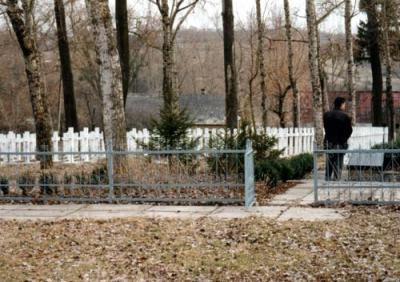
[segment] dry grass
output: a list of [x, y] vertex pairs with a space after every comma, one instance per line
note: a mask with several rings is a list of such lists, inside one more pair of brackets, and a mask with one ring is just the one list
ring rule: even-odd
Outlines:
[[247, 281], [259, 280], [282, 281], [368, 281], [397, 281], [400, 276], [400, 211], [374, 208], [375, 209], [349, 209], [349, 216], [346, 220], [331, 222], [302, 222], [298, 221], [280, 222], [257, 218], [249, 219], [220, 221], [209, 219], [202, 219], [194, 221], [134, 219], [102, 221], [24, 222], [0, 221], [0, 281], [91, 281], [106, 280], [123, 281], [156, 280], [191, 281], [224, 280]]
[[[244, 196], [244, 180], [237, 173], [218, 174], [214, 173], [204, 158], [187, 160], [174, 156], [169, 159], [159, 156], [130, 156], [125, 159], [124, 166], [120, 166], [118, 172], [114, 172], [114, 189], [116, 197], [132, 198], [147, 201], [152, 198], [161, 201], [169, 201], [176, 205], [178, 199], [189, 200], [183, 204], [203, 204], [207, 198], [213, 204], [223, 199], [236, 200], [240, 205]], [[40, 186], [39, 179], [43, 173], [53, 176], [54, 185], [51, 194], [61, 196], [65, 199], [69, 197], [94, 198], [98, 200], [107, 200], [108, 194], [108, 176], [105, 161], [94, 163], [56, 164], [51, 170], [41, 171], [38, 164], [25, 165], [19, 164], [0, 167], [0, 177], [8, 179], [11, 195], [16, 196], [22, 195], [21, 182], [21, 175], [29, 180], [29, 187], [25, 188], [27, 195], [33, 197], [40, 202]]]

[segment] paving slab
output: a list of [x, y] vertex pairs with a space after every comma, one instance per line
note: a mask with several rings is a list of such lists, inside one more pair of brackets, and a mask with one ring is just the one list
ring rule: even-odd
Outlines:
[[65, 216], [69, 214], [74, 211], [66, 209], [63, 210], [10, 210], [4, 215], [7, 217], [18, 218], [23, 217], [21, 218], [29, 217], [33, 218], [42, 217], [55, 217], [53, 218]]
[[152, 207], [152, 205], [121, 205], [103, 204], [96, 204], [92, 205], [88, 205], [82, 210], [87, 211], [143, 211], [148, 209]]
[[313, 203], [314, 203], [314, 195], [315, 194], [311, 193], [305, 197], [301, 200], [299, 204], [302, 205], [309, 205]]
[[68, 205], [64, 204], [50, 205], [32, 205], [29, 204], [25, 205], [10, 205], [5, 209], [19, 211], [17, 210], [42, 211], [62, 211], [67, 210], [72, 211], [85, 207], [85, 205], [72, 204]]
[[297, 204], [297, 202], [295, 201], [289, 201], [285, 199], [281, 200], [272, 200], [269, 202], [268, 203], [269, 206], [292, 206]]
[[11, 210], [0, 210], [0, 217], [6, 216], [10, 211]]
[[294, 220], [314, 221], [323, 220], [339, 220], [344, 219], [344, 216], [340, 214], [339, 210], [326, 208], [318, 208], [292, 207], [283, 213], [278, 219], [279, 221]]
[[221, 207], [215, 210], [215, 211], [208, 215], [208, 217], [214, 218], [227, 219], [244, 218], [257, 215], [255, 213], [251, 213], [250, 211], [243, 207], [230, 206], [228, 207]]
[[21, 209], [28, 206], [34, 206], [32, 205], [13, 205], [7, 204], [5, 205], [0, 205], [0, 210], [6, 210]]
[[276, 218], [282, 214], [288, 207], [286, 206], [260, 206], [258, 207], [253, 207], [249, 209], [249, 213], [250, 212], [257, 215], [268, 218]]
[[104, 211], [98, 210], [88, 211], [82, 210], [84, 211], [80, 211], [58, 218], [61, 219], [102, 219], [104, 220], [121, 218], [140, 217], [144, 216], [143, 212], [139, 211], [118, 211], [102, 210]]
[[73, 204], [63, 205], [34, 205], [30, 204], [20, 205], [0, 205], [0, 219], [11, 220], [46, 220], [51, 221], [65, 219], [101, 219], [106, 220], [110, 219], [139, 217], [154, 218], [190, 219], [194, 220], [205, 217], [216, 219], [227, 219], [244, 218], [252, 216], [258, 216], [268, 218], [277, 219], [281, 221], [288, 220], [302, 220], [306, 221], [323, 220], [339, 220], [344, 218], [337, 209], [301, 207], [303, 205], [313, 204], [314, 198], [312, 186], [312, 181], [305, 181], [291, 188], [283, 194], [275, 196], [268, 204], [268, 206], [258, 206], [247, 209], [241, 206], [225, 206], [221, 207], [213, 206], [178, 206], [132, 205], [102, 204], [80, 205]]
[[314, 185], [313, 183], [302, 183], [300, 184], [299, 184], [291, 188], [292, 189], [313, 189]]
[[273, 200], [278, 200], [295, 201], [300, 200], [304, 198], [305, 197], [311, 193], [309, 192], [307, 193], [303, 193], [299, 194], [291, 193], [279, 195], [274, 197]]
[[14, 221], [12, 220], [19, 221], [56, 221], [60, 219], [56, 217], [29, 217], [31, 216], [26, 217], [22, 217], [6, 216], [1, 216], [0, 219], [1, 220]]
[[208, 213], [202, 212], [178, 212], [158, 211], [145, 211], [142, 215], [143, 217], [156, 218], [162, 218], [181, 219], [197, 219], [205, 217], [209, 214]]
[[304, 180], [295, 182], [296, 184], [297, 182], [296, 187], [312, 187], [313, 185], [313, 180], [311, 179], [309, 180]]
[[152, 212], [197, 212], [208, 213], [212, 212], [217, 209], [217, 207], [211, 206], [152, 206], [152, 207], [147, 210], [147, 211]]

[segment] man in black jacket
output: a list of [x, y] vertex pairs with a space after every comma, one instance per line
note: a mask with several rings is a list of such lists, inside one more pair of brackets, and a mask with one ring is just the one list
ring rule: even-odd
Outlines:
[[[351, 118], [344, 112], [346, 107], [346, 100], [342, 97], [337, 97], [334, 102], [334, 110], [325, 113], [323, 117], [324, 126], [325, 130], [325, 135], [324, 144], [326, 150], [341, 150], [349, 148], [347, 142], [350, 137], [352, 133], [352, 125]], [[340, 180], [343, 166], [343, 161], [344, 153], [327, 153], [325, 180], [329, 181], [332, 180]]]

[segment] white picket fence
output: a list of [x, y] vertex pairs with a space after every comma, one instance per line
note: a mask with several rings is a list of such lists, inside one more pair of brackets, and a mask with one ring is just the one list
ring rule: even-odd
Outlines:
[[[87, 153], [88, 152], [103, 152], [105, 149], [103, 134], [98, 127], [91, 132], [86, 128], [80, 132], [75, 132], [71, 128], [60, 137], [58, 132], [53, 132], [52, 142], [53, 152], [86, 152], [87, 154], [68, 155], [53, 155], [54, 162], [64, 162], [68, 163], [96, 161], [100, 158], [104, 158], [104, 155], [94, 154]], [[287, 157], [297, 155], [303, 153], [311, 153], [313, 149], [314, 133], [314, 128], [268, 128], [266, 133], [277, 138], [277, 142], [276, 149], [283, 150], [283, 156]], [[29, 163], [35, 160], [35, 155], [2, 155], [1, 153], [8, 152], [31, 153], [36, 151], [36, 134], [27, 132], [20, 134], [10, 132], [7, 134], [0, 134], [0, 163], [13, 163], [18, 162]], [[387, 128], [369, 127], [355, 127], [351, 138], [349, 144], [350, 149], [369, 149], [374, 145], [387, 141], [388, 132]], [[199, 140], [197, 149], [202, 149], [207, 148], [211, 137], [224, 133], [224, 129], [195, 128], [189, 131], [189, 136]], [[146, 129], [141, 130], [133, 129], [127, 133], [127, 139], [128, 151], [142, 150], [140, 144], [146, 144], [150, 139], [150, 132]]]

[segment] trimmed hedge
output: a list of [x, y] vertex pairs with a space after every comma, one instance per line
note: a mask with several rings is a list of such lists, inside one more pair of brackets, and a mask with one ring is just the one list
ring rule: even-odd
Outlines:
[[289, 180], [301, 179], [305, 177], [306, 174], [311, 172], [313, 168], [313, 156], [310, 154], [303, 154], [287, 159], [277, 159], [271, 160], [267, 159], [256, 163], [255, 168], [255, 177], [257, 181], [264, 181], [270, 187], [275, 187], [280, 181], [285, 182]]
[[400, 149], [400, 138], [397, 139], [391, 143], [381, 143], [373, 146], [372, 149]]

